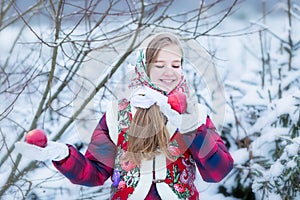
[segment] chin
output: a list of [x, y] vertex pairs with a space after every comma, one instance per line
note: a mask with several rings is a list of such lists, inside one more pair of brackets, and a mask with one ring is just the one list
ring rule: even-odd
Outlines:
[[170, 85], [166, 85], [162, 83], [162, 84], [157, 83], [156, 86], [160, 88], [162, 90], [168, 93], [172, 91], [176, 86], [175, 84]]
[[171, 86], [173, 87], [168, 86], [170, 87], [163, 86], [159, 88], [163, 89], [162, 90], [168, 93], [172, 91], [175, 87]]

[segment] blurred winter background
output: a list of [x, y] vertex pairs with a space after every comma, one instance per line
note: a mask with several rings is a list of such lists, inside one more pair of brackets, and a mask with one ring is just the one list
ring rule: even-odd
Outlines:
[[[14, 150], [14, 142], [23, 141], [26, 132], [37, 127], [47, 130], [49, 139], [75, 145], [80, 151], [84, 152], [90, 136], [97, 122], [105, 111], [107, 101], [119, 96], [135, 61], [135, 50], [146, 37], [160, 31], [171, 31], [179, 35], [187, 45], [185, 53], [187, 57], [185, 72], [195, 89], [199, 101], [207, 106], [217, 123], [219, 131], [235, 160], [235, 166], [231, 173], [220, 183], [206, 184], [197, 176], [197, 185], [203, 200], [216, 199], [291, 199], [300, 199], [300, 139], [299, 135], [300, 117], [300, 33], [300, 2], [296, 0], [172, 0], [166, 1], [144, 0], [88, 0], [84, 1], [72, 0], [1, 0], [0, 19], [0, 153], [0, 199], [108, 199], [110, 180], [103, 186], [91, 188], [72, 184], [57, 172], [50, 162], [35, 162], [16, 154]], [[209, 65], [204, 62], [210, 57]]]

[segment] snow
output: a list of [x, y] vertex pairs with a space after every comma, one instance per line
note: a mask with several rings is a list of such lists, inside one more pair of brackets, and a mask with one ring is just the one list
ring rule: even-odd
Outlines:
[[234, 160], [235, 165], [239, 165], [237, 166], [245, 164], [249, 159], [249, 154], [248, 149], [244, 148], [240, 148], [242, 149], [239, 149], [231, 153], [232, 156]]
[[297, 154], [299, 150], [299, 144], [295, 143], [293, 143], [291, 144], [286, 146], [285, 150], [286, 150], [289, 156], [297, 155]]
[[280, 175], [282, 172], [284, 168], [284, 167], [280, 162], [276, 162], [271, 166], [270, 171], [270, 175], [268, 176], [272, 177], [276, 177], [280, 176]]

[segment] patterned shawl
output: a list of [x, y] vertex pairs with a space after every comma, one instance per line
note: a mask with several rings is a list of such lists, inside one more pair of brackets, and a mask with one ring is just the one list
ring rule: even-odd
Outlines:
[[[139, 50], [137, 53], [137, 61], [135, 67], [135, 72], [133, 78], [132, 78], [130, 83], [129, 86], [130, 89], [134, 89], [139, 87], [142, 86], [147, 86], [160, 92], [165, 95], [169, 95], [168, 94], [153, 83], [152, 82], [147, 74], [145, 50]], [[179, 91], [184, 93], [189, 97], [190, 95], [186, 80], [185, 79], [183, 75], [182, 74], [181, 80], [179, 83], [170, 93], [174, 91]]]

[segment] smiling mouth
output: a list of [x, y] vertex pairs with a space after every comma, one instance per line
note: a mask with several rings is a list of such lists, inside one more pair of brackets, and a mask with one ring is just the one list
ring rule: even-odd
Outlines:
[[160, 79], [161, 82], [169, 84], [175, 82], [175, 80], [170, 80]]

